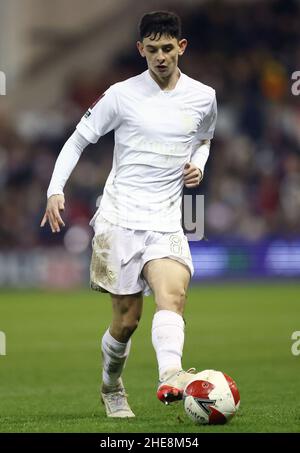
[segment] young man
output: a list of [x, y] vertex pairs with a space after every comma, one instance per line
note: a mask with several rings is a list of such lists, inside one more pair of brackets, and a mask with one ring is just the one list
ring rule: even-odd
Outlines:
[[181, 197], [183, 185], [189, 188], [198, 186], [202, 178], [216, 121], [216, 97], [213, 89], [184, 75], [178, 68], [178, 58], [183, 55], [187, 45], [186, 39], [181, 39], [181, 26], [179, 17], [173, 13], [160, 11], [144, 15], [140, 23], [140, 40], [137, 44], [138, 50], [147, 61], [148, 71], [111, 86], [86, 113], [77, 126], [76, 130], [64, 146], [57, 160], [47, 194], [48, 202], [41, 226], [48, 221], [53, 232], [59, 232], [64, 223], [60, 214], [64, 207], [63, 189], [84, 148], [90, 143], [96, 143], [99, 138], [111, 130], [115, 130], [115, 143], [113, 165], [107, 180], [100, 206], [90, 223], [95, 231], [91, 264], [91, 288], [110, 293], [113, 310], [112, 322], [102, 338], [103, 372], [102, 397], [108, 417], [134, 417], [128, 404], [121, 375], [131, 344], [131, 336], [137, 327], [142, 312], [143, 296], [153, 292], [156, 306], [152, 327], [152, 342], [157, 355], [159, 374], [158, 398], [166, 404], [181, 399], [184, 387], [192, 375], [193, 370], [183, 371], [181, 361], [184, 339], [184, 325], [183, 314], [187, 290], [193, 271], [193, 266], [188, 243], [181, 226]]

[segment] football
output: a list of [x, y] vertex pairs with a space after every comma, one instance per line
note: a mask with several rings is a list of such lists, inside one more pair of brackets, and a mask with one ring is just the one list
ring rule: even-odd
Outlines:
[[183, 403], [186, 414], [197, 424], [223, 424], [227, 422], [234, 416], [238, 409], [240, 404], [240, 395], [235, 381], [229, 376], [221, 371], [211, 370], [205, 370], [196, 374], [190, 382], [186, 386], [183, 393]]

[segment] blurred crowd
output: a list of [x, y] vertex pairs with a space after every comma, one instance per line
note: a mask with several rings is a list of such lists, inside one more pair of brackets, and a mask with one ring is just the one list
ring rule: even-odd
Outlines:
[[[193, 192], [205, 194], [205, 234], [206, 238], [231, 237], [254, 241], [265, 238], [300, 235], [300, 97], [292, 94], [292, 73], [300, 69], [300, 3], [295, 0], [275, 0], [250, 3], [238, 2], [227, 3], [211, 1], [192, 11], [176, 8], [183, 21], [183, 33], [189, 42], [189, 46], [179, 65], [183, 72], [215, 88], [218, 102], [218, 123], [203, 181], [200, 188]], [[49, 227], [39, 228], [46, 202], [46, 192], [57, 155], [83, 114], [92, 102], [110, 85], [145, 70], [145, 61], [139, 57], [134, 46], [117, 57], [114, 67], [104, 73], [99, 68], [92, 76], [83, 72], [67, 80], [64, 99], [47, 111], [23, 111], [14, 115], [14, 121], [8, 120], [3, 113], [0, 119], [0, 249], [25, 248], [62, 242], [62, 235], [51, 235]], [[97, 199], [102, 190], [111, 167], [114, 135], [110, 133], [85, 150], [66, 187], [66, 211], [64, 215], [67, 225], [87, 225], [96, 208]]]

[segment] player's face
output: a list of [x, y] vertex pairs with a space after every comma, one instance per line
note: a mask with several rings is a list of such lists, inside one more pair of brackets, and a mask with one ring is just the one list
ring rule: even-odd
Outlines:
[[169, 78], [176, 70], [178, 63], [178, 57], [184, 54], [187, 43], [185, 39], [179, 41], [175, 38], [170, 37], [162, 34], [159, 38], [154, 40], [152, 36], [144, 38], [142, 42], [137, 43], [138, 48], [141, 55], [146, 58], [149, 70], [159, 79]]

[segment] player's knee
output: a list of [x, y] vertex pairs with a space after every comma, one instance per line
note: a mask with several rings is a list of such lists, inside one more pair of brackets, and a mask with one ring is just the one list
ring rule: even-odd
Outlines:
[[130, 296], [117, 296], [113, 297], [113, 301], [114, 313], [115, 314], [113, 326], [116, 331], [118, 338], [122, 339], [119, 341], [127, 341], [131, 336], [138, 326], [142, 311], [142, 301], [140, 295], [137, 295], [137, 297]]
[[136, 308], [131, 308], [124, 312], [121, 318], [121, 326], [123, 333], [128, 335], [131, 336], [138, 326], [141, 315], [140, 311], [135, 309]]
[[156, 301], [157, 307], [160, 310], [168, 310], [173, 311], [181, 315], [183, 314], [185, 304], [186, 300], [186, 292], [183, 288], [177, 289], [179, 290], [169, 292], [165, 291], [160, 294]]
[[135, 317], [125, 317], [122, 319], [121, 326], [122, 336], [129, 338], [131, 337], [131, 336], [137, 328], [139, 323], [139, 318]]

